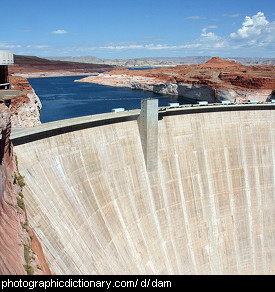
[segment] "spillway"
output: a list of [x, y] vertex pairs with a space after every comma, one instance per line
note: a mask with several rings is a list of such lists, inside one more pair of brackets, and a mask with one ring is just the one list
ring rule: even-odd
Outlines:
[[[38, 126], [19, 135], [13, 134], [14, 150], [18, 158], [20, 172], [24, 177], [26, 185], [23, 191], [29, 222], [41, 243], [49, 266], [53, 274], [246, 274], [275, 274], [275, 268], [275, 114], [274, 106], [264, 106], [236, 107], [227, 106], [211, 107], [184, 111], [180, 109], [159, 111], [158, 130], [157, 166], [149, 172], [146, 166], [138, 122], [139, 110], [127, 113], [109, 114], [112, 118], [105, 120], [106, 115], [93, 116], [95, 120], [81, 124], [81, 119], [68, 120], [62, 129], [62, 121]], [[79, 125], [74, 129], [73, 124]]]

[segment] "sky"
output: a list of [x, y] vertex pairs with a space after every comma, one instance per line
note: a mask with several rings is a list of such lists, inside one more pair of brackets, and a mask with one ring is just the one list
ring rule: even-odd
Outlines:
[[170, 0], [60, 0], [12, 0], [6, 1], [0, 0], [1, 13], [0, 22], [0, 50], [9, 50], [16, 54], [43, 57], [58, 56], [91, 56], [110, 59], [119, 58], [170, 57], [201, 56], [240, 57], [275, 57], [275, 1], [269, 0], [212, 0]]

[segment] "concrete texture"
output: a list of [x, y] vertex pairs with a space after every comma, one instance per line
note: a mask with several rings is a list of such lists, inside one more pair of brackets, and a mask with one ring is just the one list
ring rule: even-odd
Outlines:
[[106, 117], [128, 113], [112, 114], [105, 116], [107, 122], [98, 124], [80, 119], [85, 127], [71, 128], [59, 122], [13, 132], [14, 150], [18, 157], [20, 173], [25, 176], [24, 198], [30, 223], [41, 243], [52, 274], [275, 274], [275, 238], [274, 234], [275, 202], [275, 119], [274, 105], [269, 107], [250, 105], [233, 109], [227, 104], [216, 109], [212, 106], [192, 109], [160, 110], [158, 125], [158, 168], [149, 172], [146, 168], [137, 119], [124, 117], [121, 123]]
[[139, 132], [143, 151], [145, 163], [147, 168], [147, 171], [150, 172], [156, 169], [158, 164], [158, 99], [145, 99], [141, 101], [141, 108], [140, 115], [138, 119]]

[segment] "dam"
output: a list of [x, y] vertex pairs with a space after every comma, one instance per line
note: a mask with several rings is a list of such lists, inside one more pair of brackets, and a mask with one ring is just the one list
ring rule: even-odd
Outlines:
[[[275, 103], [258, 104], [218, 105], [160, 108], [154, 106], [135, 110], [84, 117], [43, 124], [31, 128], [13, 129], [11, 137], [19, 164], [19, 170], [25, 181], [23, 192], [29, 223], [34, 230], [42, 245], [47, 262], [53, 274], [155, 274], [275, 274]], [[158, 129], [150, 132], [150, 122]], [[143, 112], [147, 120], [140, 121]]]

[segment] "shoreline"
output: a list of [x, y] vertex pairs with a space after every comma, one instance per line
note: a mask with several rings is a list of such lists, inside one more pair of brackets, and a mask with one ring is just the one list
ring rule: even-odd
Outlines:
[[211, 85], [183, 83], [179, 82], [165, 81], [155, 77], [143, 76], [127, 74], [111, 74], [103, 72], [103, 73], [96, 74], [80, 79], [74, 81], [77, 82], [83, 82], [123, 88], [135, 89], [152, 92], [159, 94], [170, 95], [194, 99], [201, 101], [206, 101], [211, 103], [218, 102], [223, 100], [236, 101], [258, 100], [262, 102], [265, 101], [272, 96], [272, 89], [253, 89], [236, 87]]
[[91, 76], [96, 74], [97, 76], [98, 72], [93, 73], [85, 72], [82, 73], [78, 72], [73, 72], [67, 71], [61, 72], [55, 71], [57, 72], [40, 72], [22, 73], [13, 73], [12, 76], [18, 77], [22, 77], [27, 79], [36, 78], [40, 78], [57, 77], [76, 76]]
[[120, 87], [150, 91], [157, 93], [186, 97], [211, 102], [216, 102], [224, 100], [236, 101], [255, 100], [264, 101], [274, 96], [275, 76], [275, 71], [273, 66], [244, 66], [232, 61], [225, 61], [218, 57], [215, 57], [203, 64], [177, 66], [173, 68], [157, 68], [145, 70], [135, 70], [119, 69], [101, 73], [95, 76], [90, 76], [77, 80], [79, 82], [85, 82]]

